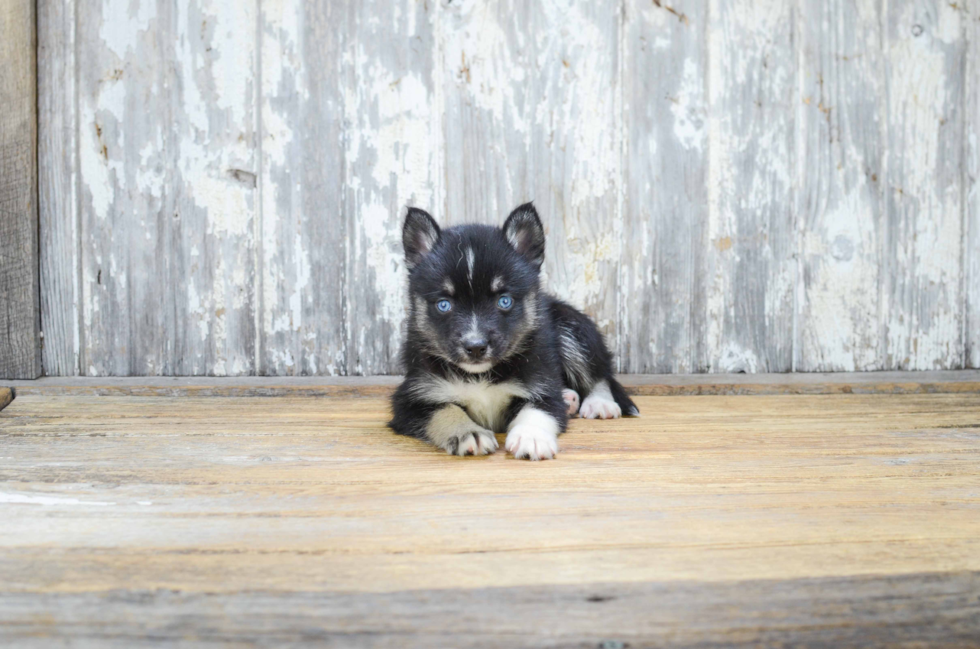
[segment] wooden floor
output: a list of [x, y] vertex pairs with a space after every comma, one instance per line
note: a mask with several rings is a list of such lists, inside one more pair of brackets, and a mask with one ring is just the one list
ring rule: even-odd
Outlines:
[[384, 429], [388, 408], [383, 398], [48, 396], [19, 394], [0, 416], [0, 646], [37, 647], [261, 646], [484, 647], [811, 646], [980, 647], [980, 394], [637, 397], [642, 419], [572, 422], [556, 461], [531, 463], [499, 454], [484, 458], [455, 458]]

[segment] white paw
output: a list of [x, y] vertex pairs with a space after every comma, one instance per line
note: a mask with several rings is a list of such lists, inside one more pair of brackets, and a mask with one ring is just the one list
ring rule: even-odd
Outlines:
[[589, 419], [609, 419], [621, 417], [621, 408], [616, 402], [601, 395], [594, 394], [590, 394], [583, 402], [579, 411], [579, 417]]
[[475, 455], [484, 455], [491, 454], [497, 450], [499, 446], [492, 432], [485, 429], [474, 429], [449, 438], [443, 446], [447, 453], [460, 456]]
[[541, 460], [553, 459], [557, 453], [558, 448], [556, 435], [551, 432], [542, 430], [536, 427], [528, 425], [518, 425], [511, 429], [505, 440], [505, 448], [518, 459]]
[[569, 389], [562, 389], [562, 395], [564, 400], [567, 405], [568, 413], [569, 417], [575, 415], [579, 409], [579, 395], [576, 391]]

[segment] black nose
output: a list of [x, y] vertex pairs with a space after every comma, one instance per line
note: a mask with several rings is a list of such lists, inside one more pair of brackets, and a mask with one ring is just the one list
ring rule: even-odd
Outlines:
[[463, 341], [463, 346], [470, 360], [480, 360], [485, 356], [488, 344], [485, 338], [470, 338]]

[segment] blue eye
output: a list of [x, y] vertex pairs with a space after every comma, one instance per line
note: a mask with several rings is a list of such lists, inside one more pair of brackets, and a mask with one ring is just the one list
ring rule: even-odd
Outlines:
[[511, 296], [507, 295], [503, 295], [499, 297], [497, 303], [498, 307], [504, 310], [509, 310], [513, 305], [513, 300]]
[[437, 310], [443, 313], [449, 312], [452, 308], [452, 303], [448, 300], [445, 299], [437, 301], [436, 306]]

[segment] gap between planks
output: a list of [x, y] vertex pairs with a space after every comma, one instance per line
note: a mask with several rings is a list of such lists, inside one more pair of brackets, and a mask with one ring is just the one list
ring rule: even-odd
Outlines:
[[[831, 394], [926, 394], [959, 393], [980, 394], [980, 370], [955, 370], [951, 371], [839, 373], [642, 375], [623, 375], [619, 377], [629, 394], [636, 396]], [[71, 395], [107, 396], [162, 396], [269, 397], [292, 396], [325, 397], [385, 397], [390, 395], [401, 381], [401, 376], [373, 376], [367, 377], [52, 377], [31, 381], [0, 381], [0, 409], [3, 405], [3, 389], [16, 389], [16, 394], [42, 396]]]

